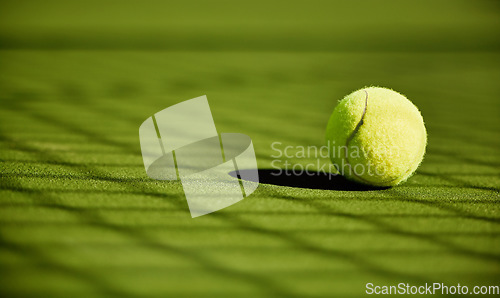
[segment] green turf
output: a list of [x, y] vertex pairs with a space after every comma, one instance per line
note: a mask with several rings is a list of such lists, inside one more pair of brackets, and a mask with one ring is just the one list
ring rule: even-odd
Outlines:
[[[366, 283], [383, 284], [441, 282], [451, 285], [499, 285], [500, 268], [500, 45], [496, 33], [500, 32], [500, 7], [492, 1], [440, 1], [407, 6], [391, 2], [386, 10], [379, 6], [353, 7], [316, 2], [292, 5], [259, 3], [243, 8], [223, 2], [213, 6], [192, 2], [170, 6], [151, 3], [140, 7], [131, 3], [109, 2], [102, 10], [98, 2], [69, 6], [58, 0], [43, 5], [0, 0], [0, 116], [0, 297], [158, 297], [363, 296]], [[403, 185], [388, 190], [344, 191], [298, 188], [261, 184], [254, 194], [239, 203], [212, 214], [192, 219], [179, 182], [151, 181], [144, 172], [138, 138], [138, 126], [153, 113], [174, 104], [206, 93], [219, 132], [237, 132], [249, 135], [253, 141], [260, 169], [272, 169], [272, 142], [281, 142], [283, 146], [322, 146], [326, 123], [339, 98], [368, 84], [389, 87], [406, 95], [422, 112], [429, 135], [427, 154], [417, 173]], [[291, 164], [307, 164], [315, 159], [290, 158]]]

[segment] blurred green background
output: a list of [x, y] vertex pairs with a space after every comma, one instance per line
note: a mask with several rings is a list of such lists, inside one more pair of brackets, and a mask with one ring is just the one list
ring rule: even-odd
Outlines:
[[[0, 1], [0, 293], [2, 297], [331, 297], [356, 297], [365, 295], [366, 282], [381, 285], [441, 283], [448, 285], [499, 285], [500, 268], [500, 5], [498, 1], [175, 1], [58, 1]], [[356, 191], [299, 188], [262, 184], [251, 197], [218, 212], [192, 220], [179, 181], [153, 181], [144, 174], [137, 129], [151, 114], [179, 102], [206, 94], [219, 132], [242, 132], [252, 137], [260, 169], [271, 169], [273, 141], [292, 146], [322, 146], [327, 119], [340, 98], [354, 90], [371, 85], [387, 86], [406, 95], [422, 112], [429, 135], [427, 155], [417, 174], [404, 184], [388, 190]], [[291, 158], [291, 164], [308, 164], [313, 159]]]
[[2, 1], [1, 26], [2, 45], [6, 48], [67, 49], [121, 49], [204, 51], [284, 51], [288, 52], [307, 51], [354, 51], [358, 52], [375, 51], [496, 51], [499, 47], [498, 33], [500, 4], [496, 1], [442, 1], [332, 1], [191, 1], [118, 1], [43, 1], [33, 1]]

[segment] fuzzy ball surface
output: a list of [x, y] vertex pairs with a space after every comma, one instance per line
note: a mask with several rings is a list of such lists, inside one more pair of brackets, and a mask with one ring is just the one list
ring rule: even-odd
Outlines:
[[415, 171], [423, 159], [427, 142], [427, 135], [422, 116], [417, 107], [403, 95], [390, 89], [378, 87], [368, 87], [356, 91], [343, 98], [334, 110], [328, 122], [326, 133], [326, 140], [329, 151], [330, 158], [339, 172], [348, 179], [364, 184], [380, 187], [387, 187], [394, 186], [408, 179]]

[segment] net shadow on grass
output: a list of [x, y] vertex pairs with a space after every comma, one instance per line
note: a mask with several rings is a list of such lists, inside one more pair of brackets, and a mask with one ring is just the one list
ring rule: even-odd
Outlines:
[[[45, 201], [50, 203], [52, 208], [65, 210], [81, 216], [81, 221], [88, 225], [95, 225], [128, 236], [139, 241], [149, 248], [192, 260], [201, 265], [205, 269], [226, 277], [233, 277], [240, 281], [244, 280], [267, 293], [285, 296], [292, 294], [289, 290], [276, 280], [261, 277], [250, 272], [241, 272], [217, 263], [203, 255], [199, 254], [195, 251], [184, 251], [163, 242], [137, 229], [110, 222], [103, 216], [92, 210], [82, 210], [76, 207], [66, 206], [65, 202], [58, 201], [58, 197], [45, 194]], [[329, 259], [345, 259], [367, 272], [388, 277], [404, 277], [408, 279], [421, 281], [426, 280], [421, 277], [389, 268], [384, 268], [359, 255], [344, 251], [321, 247], [294, 235], [261, 227], [236, 215], [221, 212], [213, 215], [235, 225], [240, 229], [281, 239], [303, 251], [315, 253]], [[288, 178], [297, 176], [287, 176], [285, 171], [279, 175], [270, 175], [274, 170], [259, 170], [260, 183], [315, 189], [338, 190], [359, 190], [360, 185], [355, 185], [354, 189], [347, 187], [352, 183], [339, 176], [330, 177], [320, 173], [324, 179], [318, 180], [321, 176], [298, 175], [299, 180], [292, 181]], [[65, 128], [68, 132], [84, 135], [94, 142], [103, 143], [130, 153], [134, 153], [138, 150], [123, 142], [117, 142], [109, 139], [104, 135], [97, 134], [85, 128], [61, 119], [54, 121], [44, 114], [36, 112], [31, 112], [27, 114], [40, 122], [45, 122]], [[405, 237], [412, 237], [427, 241], [436, 242], [436, 238], [429, 238], [419, 233], [409, 234], [404, 230], [385, 222], [357, 216], [349, 213], [342, 213], [341, 216], [348, 217], [370, 223], [384, 231]], [[49, 159], [68, 164], [68, 161], [53, 153], [44, 151], [30, 145], [26, 142], [19, 142], [16, 149], [23, 149], [30, 152], [40, 159]], [[70, 163], [69, 166], [81, 174], [86, 173], [90, 179], [101, 178], [108, 180], [109, 174], [88, 165]], [[128, 183], [111, 179], [111, 181], [126, 187], [126, 190], [153, 192], [147, 185]], [[104, 293], [122, 293], [123, 291], [111, 283], [107, 282], [98, 286]], [[451, 245], [444, 240], [440, 240], [437, 244], [462, 254], [469, 254], [469, 250]], [[338, 215], [340, 211], [331, 208], [324, 210], [325, 206], [314, 204], [319, 212], [328, 215]], [[483, 255], [473, 254], [473, 256], [489, 260], [498, 260], [496, 255]], [[59, 271], [66, 271], [67, 264], [53, 260], [60, 266]], [[93, 280], [87, 276], [80, 276], [91, 284]], [[179, 200], [173, 200], [176, 205], [186, 207]], [[11, 143], [16, 141], [6, 136], [5, 139]], [[20, 183], [11, 185], [22, 190]], [[283, 199], [295, 199], [294, 198], [283, 197]], [[279, 197], [279, 193], [272, 196]]]
[[[167, 243], [161, 242], [138, 229], [132, 228], [109, 222], [94, 210], [82, 210], [82, 208], [67, 206], [57, 198], [49, 194], [43, 193], [44, 201], [49, 202], [52, 209], [61, 209], [79, 215], [83, 223], [99, 227], [129, 236], [140, 241], [143, 245], [152, 249], [195, 261], [206, 269], [221, 276], [231, 277], [237, 280], [251, 284], [267, 293], [284, 297], [294, 296], [292, 292], [277, 281], [248, 272], [235, 271], [230, 267], [224, 266], [191, 250], [181, 250]], [[404, 277], [408, 280], [412, 280], [422, 282], [427, 281], [418, 276], [382, 268], [361, 256], [340, 250], [333, 250], [320, 247], [287, 233], [262, 228], [235, 215], [223, 213], [216, 213], [215, 216], [224, 219], [243, 230], [281, 239], [304, 251], [317, 254], [326, 258], [339, 260], [344, 259], [366, 272], [387, 277], [398, 278]], [[63, 160], [55, 154], [38, 150], [23, 142], [16, 145], [21, 149], [29, 149], [38, 157], [49, 155], [53, 160]], [[106, 283], [95, 286], [105, 293], [113, 293], [120, 290], [115, 285]], [[70, 166], [81, 173], [95, 173], [100, 171], [89, 166], [81, 165]], [[21, 184], [15, 179], [3, 177], [10, 180], [9, 184], [22, 189]], [[92, 285], [92, 280], [87, 276], [79, 276]], [[52, 260], [55, 262], [65, 270], [66, 264]], [[144, 191], [149, 191], [147, 186], [143, 185], [138, 188]], [[135, 189], [139, 186], [132, 187], [126, 183], [122, 185], [128, 189], [131, 188]], [[174, 205], [184, 205], [179, 201], [173, 200]], [[13, 141], [8, 136], [2, 136], [7, 140]]]
[[[47, 206], [54, 210], [63, 210], [78, 215], [83, 225], [90, 225], [113, 231], [139, 241], [143, 246], [163, 253], [170, 254], [193, 261], [205, 269], [218, 275], [253, 285], [257, 288], [272, 296], [289, 297], [295, 296], [288, 289], [275, 281], [252, 273], [233, 269], [217, 262], [193, 250], [176, 247], [168, 243], [162, 242], [139, 229], [110, 222], [95, 210], [86, 210], [79, 207], [68, 206], [59, 198], [50, 193], [40, 192], [36, 199], [48, 202]], [[117, 297], [127, 297], [128, 293], [115, 284], [111, 280], [98, 283], [93, 282], [95, 278], [104, 279], [93, 275], [80, 274], [79, 270], [74, 270], [66, 263], [51, 259], [36, 248], [20, 250], [12, 245], [11, 250], [19, 251], [22, 255], [35, 261], [49, 259], [46, 266], [58, 271], [70, 273], [74, 276], [94, 285], [102, 292]], [[57, 161], [62, 160], [58, 155], [36, 149], [25, 142], [17, 142], [17, 149], [27, 149], [38, 157], [48, 157]], [[89, 166], [81, 165], [70, 165], [70, 167], [81, 173], [95, 173], [87, 178], [93, 179], [98, 171], [100, 176], [104, 176], [102, 172]], [[14, 187], [20, 190], [24, 189], [23, 185], [16, 179], [9, 177], [1, 177], [0, 184], [1, 189], [5, 185]], [[128, 183], [123, 183], [126, 190], [136, 189], [149, 194], [151, 190], [145, 185], [132, 185]], [[186, 210], [185, 203], [174, 196], [171, 202], [176, 206], [182, 207]], [[13, 143], [11, 138], [0, 133], [0, 138]], [[119, 182], [112, 179], [111, 182]], [[161, 197], [167, 198], [166, 194]]]
[[[432, 243], [445, 248], [450, 252], [459, 254], [497, 263], [500, 261], [500, 258], [498, 254], [478, 251], [458, 245], [454, 243], [441, 238], [437, 235], [431, 234], [425, 231], [413, 231], [402, 228], [387, 222], [380, 218], [344, 212], [341, 211], [323, 201], [315, 200], [306, 200], [286, 195], [273, 192], [272, 196], [275, 198], [285, 200], [292, 200], [301, 204], [313, 207], [321, 214], [347, 218], [370, 224], [382, 230], [381, 231], [406, 238], [412, 238]], [[401, 194], [390, 193], [390, 196], [397, 199]], [[395, 272], [388, 271], [393, 274]], [[465, 215], [461, 217], [466, 217]]]
[[[348, 180], [342, 176], [330, 173], [311, 171], [296, 172], [288, 170], [266, 169], [258, 169], [258, 181], [252, 181], [267, 184], [290, 187], [312, 189], [346, 191], [373, 191], [387, 189], [387, 188], [376, 187], [359, 184]], [[249, 172], [254, 170], [240, 170], [244, 177], [252, 177]], [[234, 171], [229, 173], [230, 176], [237, 178], [237, 173]]]
[[[74, 123], [57, 118], [47, 113], [32, 109], [23, 109], [22, 112], [25, 115], [30, 117], [34, 120], [47, 124], [52, 125], [57, 128], [64, 128], [70, 133], [86, 137], [91, 143], [97, 143], [117, 148], [128, 153], [140, 154], [138, 147], [134, 144], [124, 143], [99, 134]], [[22, 102], [22, 98], [12, 97], [8, 104], [2, 103], [2, 107], [3, 107], [15, 113], [19, 113], [18, 106], [14, 102]]]

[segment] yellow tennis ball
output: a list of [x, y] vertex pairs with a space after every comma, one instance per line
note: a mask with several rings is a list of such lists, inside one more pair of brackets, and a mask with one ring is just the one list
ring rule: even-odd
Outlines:
[[384, 187], [396, 185], [410, 177], [418, 167], [424, 157], [427, 140], [427, 135], [423, 119], [417, 107], [404, 96], [390, 89], [378, 87], [369, 87], [353, 92], [342, 99], [334, 110], [328, 122], [326, 133], [326, 139], [330, 157], [340, 174], [351, 180], [368, 185]]

